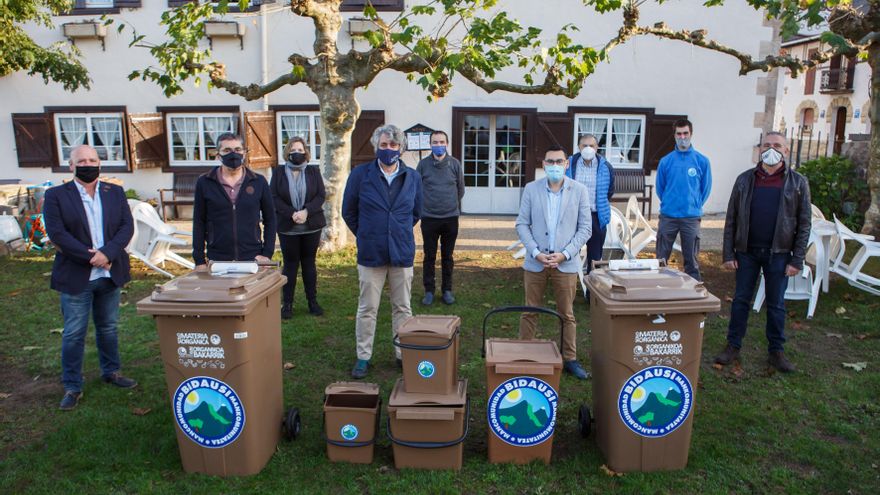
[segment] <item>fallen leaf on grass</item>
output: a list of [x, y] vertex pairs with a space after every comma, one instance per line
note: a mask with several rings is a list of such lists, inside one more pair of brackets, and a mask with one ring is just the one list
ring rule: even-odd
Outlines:
[[150, 412], [151, 412], [151, 408], [132, 408], [131, 413], [137, 416], [144, 416]]
[[49, 332], [51, 334], [63, 334], [63, 328], [52, 328], [54, 329], [50, 329]]
[[42, 276], [46, 277], [51, 276], [52, 272], [50, 271], [51, 272], [46, 272], [42, 273]]
[[481, 305], [484, 307], [488, 308], [492, 308], [492, 305], [488, 303], [482, 303]]
[[719, 371], [723, 370], [724, 366], [720, 364], [716, 363], [715, 362], [712, 366], [712, 368]]
[[620, 473], [612, 470], [606, 465], [604, 464], [600, 466], [600, 471], [604, 474], [611, 477], [622, 477], [624, 473]]
[[392, 470], [393, 469], [386, 465], [384, 465], [380, 467], [376, 470], [381, 474], [385, 474], [391, 472]]
[[859, 372], [863, 370], [867, 367], [868, 362], [856, 362], [852, 363], [842, 363], [843, 368], [849, 368]]
[[841, 306], [835, 309], [835, 314], [840, 315], [842, 315], [846, 313], [847, 311], [845, 307]]
[[733, 302], [733, 298], [730, 296], [725, 296], [725, 301], [728, 302]]
[[0, 393], [0, 399], [6, 399], [8, 398], [13, 394], [9, 393]]
[[809, 325], [807, 325], [799, 321], [794, 321], [790, 327], [794, 330], [801, 330], [810, 329]]
[[740, 378], [744, 375], [744, 371], [740, 363], [736, 362], [731, 372], [735, 377]]
[[826, 337], [842, 339], [842, 334], [832, 333], [826, 333]]
[[854, 337], [858, 340], [864, 340], [868, 338], [870, 336], [866, 334], [860, 334]]
[[24, 346], [23, 345], [22, 350], [27, 351], [31, 351], [38, 350], [42, 348], [41, 346]]
[[6, 295], [9, 297], [14, 297], [20, 294], [21, 292], [21, 290], [15, 290], [10, 292]]
[[286, 370], [291, 370], [295, 368], [296, 366], [296, 365], [290, 362], [285, 362], [283, 365], [283, 369]]
[[347, 316], [346, 318], [351, 321], [355, 320], [355, 316]]

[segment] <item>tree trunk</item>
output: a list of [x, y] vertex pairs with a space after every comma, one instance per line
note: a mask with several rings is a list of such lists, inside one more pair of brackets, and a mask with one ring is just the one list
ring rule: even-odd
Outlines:
[[350, 172], [352, 132], [360, 112], [360, 107], [354, 95], [354, 88], [335, 86], [318, 92], [321, 117], [321, 161], [327, 196], [324, 210], [328, 224], [325, 230], [323, 249], [331, 251], [341, 248], [348, 242], [348, 229], [341, 215], [344, 189]]
[[869, 208], [865, 215], [865, 221], [862, 232], [876, 237], [880, 232], [880, 47], [876, 41], [870, 45], [868, 52], [868, 62], [872, 72], [870, 97], [871, 97], [870, 113], [871, 133], [869, 159], [867, 174], [867, 179], [870, 191], [871, 203]]

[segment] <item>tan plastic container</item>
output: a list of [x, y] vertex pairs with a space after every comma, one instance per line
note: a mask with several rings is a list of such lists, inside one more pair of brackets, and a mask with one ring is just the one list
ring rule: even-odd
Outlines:
[[398, 469], [405, 468], [430, 469], [449, 469], [458, 470], [462, 467], [463, 444], [468, 432], [469, 403], [467, 397], [467, 380], [459, 380], [455, 394], [412, 394], [404, 390], [403, 380], [399, 378], [389, 398], [387, 433], [392, 442], [395, 465]]
[[381, 401], [378, 384], [355, 382], [338, 382], [330, 385], [325, 389], [324, 420], [328, 458], [333, 462], [343, 462], [369, 464], [373, 459], [375, 439], [378, 430]]
[[418, 315], [408, 319], [402, 324], [394, 341], [395, 345], [401, 348], [404, 385], [406, 393], [454, 394], [458, 387], [458, 362], [460, 318], [456, 316]]
[[521, 340], [493, 338], [485, 340], [488, 400], [487, 405], [489, 463], [527, 463], [537, 459], [549, 463], [551, 459], [553, 434], [557, 421], [558, 395], [562, 362], [562, 357], [556, 343], [548, 340]]
[[702, 337], [706, 314], [720, 310], [720, 301], [706, 290], [703, 284], [679, 271], [664, 267], [652, 270], [612, 269], [601, 263], [588, 277], [591, 299], [593, 394], [593, 409], [599, 446], [612, 470], [620, 472], [670, 470], [682, 469], [687, 465], [692, 428], [693, 410], [699, 377]]
[[283, 411], [279, 292], [286, 280], [276, 269], [265, 269], [254, 274], [218, 276], [194, 272], [157, 287], [151, 295], [137, 303], [138, 313], [154, 315], [182, 463], [184, 471], [223, 476], [256, 474], [264, 467], [274, 452], [280, 437]]

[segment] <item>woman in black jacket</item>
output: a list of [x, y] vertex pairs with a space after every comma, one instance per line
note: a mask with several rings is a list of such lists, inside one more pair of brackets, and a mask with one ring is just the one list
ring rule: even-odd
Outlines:
[[287, 278], [287, 283], [283, 289], [283, 303], [281, 313], [283, 319], [291, 319], [293, 312], [293, 295], [295, 290], [298, 267], [302, 265], [302, 274], [309, 311], [312, 315], [319, 316], [323, 314], [323, 310], [317, 301], [316, 286], [317, 280], [316, 255], [320, 242], [322, 228], [327, 225], [323, 209], [326, 193], [319, 167], [309, 166], [310, 154], [304, 140], [299, 137], [291, 137], [284, 149], [285, 165], [277, 166], [273, 171], [270, 187], [275, 208], [280, 242], [283, 258], [283, 273]]

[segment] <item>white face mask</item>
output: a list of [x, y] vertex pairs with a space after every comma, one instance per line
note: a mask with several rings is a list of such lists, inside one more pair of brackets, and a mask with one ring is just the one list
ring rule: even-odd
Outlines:
[[773, 148], [769, 148], [762, 153], [761, 158], [762, 163], [769, 166], [775, 166], [781, 162], [783, 158], [783, 154]]
[[584, 161], [587, 162], [591, 161], [595, 158], [596, 154], [596, 150], [589, 146], [585, 146], [580, 152], [581, 155]]

